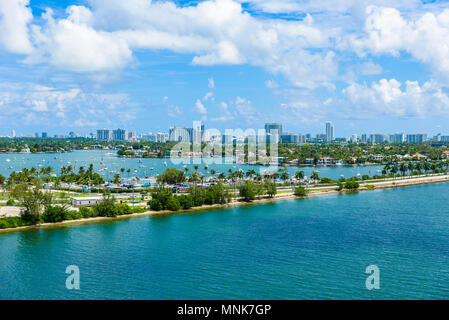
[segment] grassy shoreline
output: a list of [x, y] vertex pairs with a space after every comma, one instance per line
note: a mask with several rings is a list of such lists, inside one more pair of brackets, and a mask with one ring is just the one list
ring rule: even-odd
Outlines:
[[[195, 213], [205, 211], [228, 208], [229, 207], [245, 205], [249, 206], [278, 201], [291, 199], [295, 198], [300, 199], [305, 199], [309, 197], [321, 196], [325, 195], [351, 193], [363, 191], [369, 191], [383, 189], [399, 188], [404, 187], [449, 182], [449, 175], [438, 175], [434, 176], [429, 176], [406, 179], [396, 179], [384, 181], [367, 183], [363, 185], [356, 191], [339, 191], [335, 189], [318, 190], [309, 192], [307, 196], [302, 198], [294, 196], [293, 192], [276, 194], [276, 196], [271, 198], [264, 196], [249, 202], [234, 200], [228, 203], [224, 204], [204, 205], [200, 207], [194, 207], [190, 209], [184, 209], [176, 211], [165, 210], [159, 211], [146, 211], [142, 213], [135, 213], [117, 216], [118, 217], [96, 217], [71, 220], [66, 220], [61, 222], [51, 223], [44, 223], [37, 225], [23, 226], [11, 228], [0, 229], [0, 234], [18, 231], [23, 231], [36, 229], [88, 224], [102, 222], [122, 220], [138, 217], [171, 215]], [[365, 187], [370, 185], [375, 187]]]

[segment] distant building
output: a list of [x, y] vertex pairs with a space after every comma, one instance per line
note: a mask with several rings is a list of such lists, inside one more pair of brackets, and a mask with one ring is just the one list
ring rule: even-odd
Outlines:
[[386, 135], [377, 133], [372, 133], [374, 134], [370, 134], [369, 141], [370, 143], [374, 144], [378, 144], [388, 142], [387, 137]]
[[47, 132], [42, 132], [41, 137], [43, 138], [47, 138], [48, 137]]
[[283, 133], [282, 128], [282, 124], [280, 123], [266, 123], [264, 129], [265, 127], [266, 136], [267, 140], [266, 142], [267, 144], [271, 143], [272, 140], [276, 143], [280, 142], [280, 137]]
[[363, 143], [367, 143], [368, 142], [367, 135], [368, 134], [362, 134], [361, 137], [361, 142]]
[[108, 129], [98, 129], [97, 132], [96, 139], [100, 141], [111, 141], [113, 137], [112, 136], [112, 130]]
[[125, 129], [121, 129], [119, 128], [115, 130], [114, 129], [112, 134], [114, 142], [115, 141], [127, 141], [128, 139], [128, 131]]
[[394, 134], [390, 134], [389, 137], [389, 142], [392, 143], [401, 143], [405, 141], [405, 135], [402, 133], [396, 133]]
[[137, 139], [136, 132], [134, 131], [129, 131], [128, 133], [127, 140], [132, 141], [137, 141]]
[[180, 142], [191, 142], [192, 132], [193, 134], [193, 128], [177, 127], [170, 127], [169, 132], [169, 141]]
[[426, 141], [427, 139], [427, 135], [425, 134], [407, 134], [406, 137], [406, 142], [411, 143], [422, 143]]
[[334, 128], [333, 124], [329, 121], [327, 121], [326, 124], [326, 142], [328, 143], [332, 143], [330, 142], [334, 141]]

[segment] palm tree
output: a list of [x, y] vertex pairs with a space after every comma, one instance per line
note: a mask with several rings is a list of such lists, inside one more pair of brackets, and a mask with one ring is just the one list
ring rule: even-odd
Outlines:
[[402, 162], [399, 167], [399, 169], [401, 172], [404, 177], [406, 171], [407, 171], [408, 166], [403, 162]]

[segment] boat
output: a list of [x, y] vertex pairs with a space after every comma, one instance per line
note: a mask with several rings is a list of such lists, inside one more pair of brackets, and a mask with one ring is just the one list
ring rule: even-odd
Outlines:
[[8, 159], [6, 159], [6, 162], [10, 162], [11, 161], [8, 157]]
[[165, 160], [164, 162], [164, 166], [167, 166], [167, 162]]

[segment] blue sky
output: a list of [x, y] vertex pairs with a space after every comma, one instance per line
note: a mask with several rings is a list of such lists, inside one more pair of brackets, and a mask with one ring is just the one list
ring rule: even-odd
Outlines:
[[202, 120], [208, 128], [262, 128], [265, 122], [280, 121], [287, 131], [313, 134], [324, 131], [324, 121], [334, 121], [336, 136], [367, 133], [420, 132], [449, 134], [449, 48], [449, 3], [443, 1], [327, 0], [219, 0], [197, 1], [101, 0], [0, 0], [0, 135], [9, 135], [13, 128], [19, 135], [45, 131], [51, 134], [88, 133], [103, 127], [123, 127], [142, 133], [168, 130], [170, 125], [189, 126], [195, 120]]

